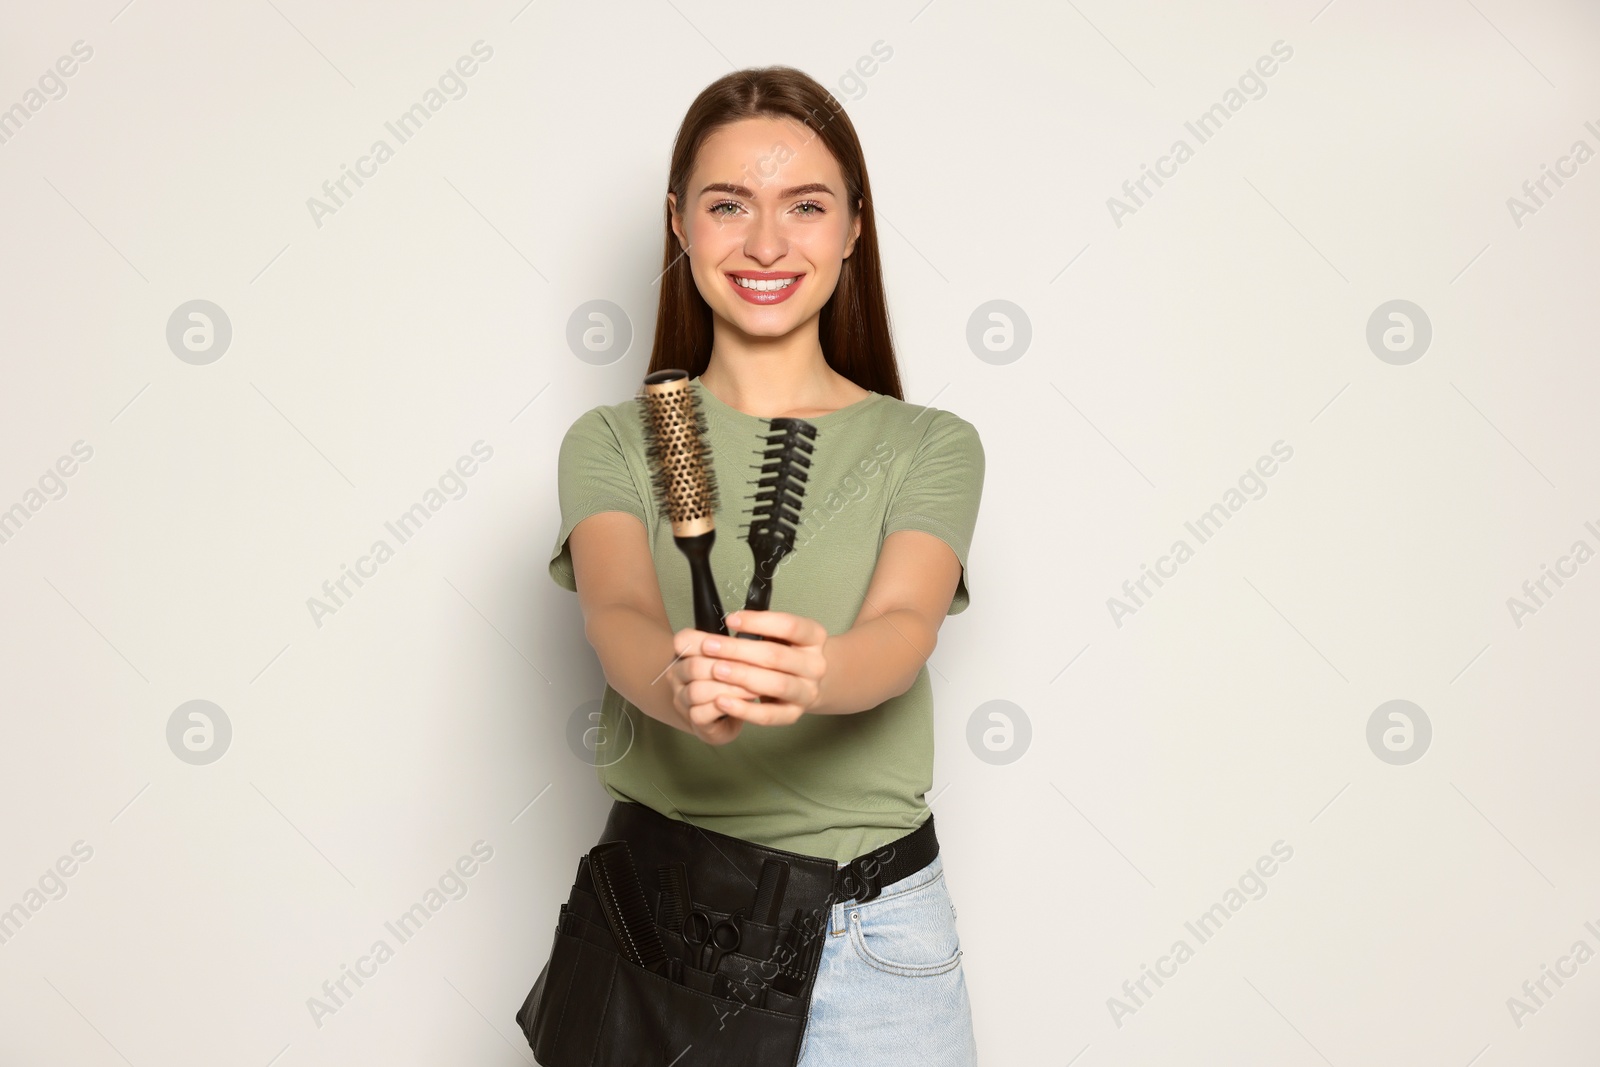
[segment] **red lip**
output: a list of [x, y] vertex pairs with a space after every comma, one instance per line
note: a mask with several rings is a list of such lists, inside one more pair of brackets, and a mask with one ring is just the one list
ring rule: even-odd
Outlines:
[[[733, 271], [725, 273], [730, 285], [740, 297], [749, 303], [761, 306], [768, 306], [780, 303], [788, 299], [803, 284], [804, 272], [762, 271]], [[781, 289], [767, 292], [762, 292], [746, 288], [737, 283], [734, 278], [744, 278], [756, 280], [795, 279], [791, 284]]]

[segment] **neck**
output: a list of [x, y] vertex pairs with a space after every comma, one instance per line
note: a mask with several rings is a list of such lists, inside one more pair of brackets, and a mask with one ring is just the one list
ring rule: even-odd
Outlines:
[[719, 318], [716, 322], [712, 349], [706, 370], [699, 376], [703, 385], [726, 404], [745, 413], [766, 417], [793, 410], [823, 411], [837, 409], [864, 397], [869, 392], [833, 370], [827, 363], [818, 336], [818, 320], [814, 317], [808, 323], [779, 338], [752, 337]]

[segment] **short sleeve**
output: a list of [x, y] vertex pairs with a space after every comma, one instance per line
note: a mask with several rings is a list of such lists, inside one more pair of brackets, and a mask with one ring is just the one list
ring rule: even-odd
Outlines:
[[958, 614], [969, 605], [968, 555], [976, 524], [985, 471], [985, 456], [977, 428], [953, 413], [932, 408], [932, 421], [917, 448], [907, 473], [888, 506], [884, 536], [901, 529], [916, 529], [938, 536], [953, 549], [961, 565], [961, 575], [948, 614]]
[[596, 407], [579, 416], [568, 429], [559, 448], [557, 467], [560, 526], [549, 564], [550, 577], [562, 588], [576, 592], [576, 583], [568, 540], [573, 530], [585, 517], [605, 511], [622, 511], [634, 515], [647, 525], [644, 501], [640, 489], [631, 473], [617, 431], [606, 418], [603, 407]]

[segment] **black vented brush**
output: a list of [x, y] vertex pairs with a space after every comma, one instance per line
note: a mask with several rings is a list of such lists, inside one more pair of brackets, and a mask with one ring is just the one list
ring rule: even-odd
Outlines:
[[696, 630], [727, 636], [728, 632], [710, 563], [711, 550], [715, 539], [714, 515], [719, 503], [704, 413], [698, 410], [687, 371], [669, 368], [645, 376], [639, 407], [659, 514], [671, 524], [674, 541], [689, 562]]
[[[768, 610], [771, 601], [773, 575], [781, 559], [794, 550], [796, 532], [817, 429], [802, 418], [770, 418], [757, 492], [752, 496], [756, 502], [746, 535], [756, 561], [744, 606], [746, 610]], [[737, 637], [760, 640], [763, 635], [740, 632]]]

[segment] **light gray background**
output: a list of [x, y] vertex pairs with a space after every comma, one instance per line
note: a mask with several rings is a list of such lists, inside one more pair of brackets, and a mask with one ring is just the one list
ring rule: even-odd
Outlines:
[[[260, 1066], [532, 1062], [511, 1018], [548, 953], [556, 909], [608, 803], [566, 733], [602, 685], [573, 597], [549, 581], [558, 440], [576, 414], [637, 390], [653, 325], [666, 159], [679, 119], [699, 88], [733, 67], [787, 61], [838, 90], [865, 142], [908, 401], [950, 408], [980, 427], [990, 471], [970, 567], [973, 607], [945, 624], [934, 660], [939, 749], [934, 796], [985, 1064], [1573, 1064], [1593, 1062], [1600, 961], [1589, 960], [1518, 1024], [1506, 1001], [1600, 926], [1593, 652], [1600, 563], [1589, 561], [1519, 626], [1506, 602], [1600, 523], [1593, 429], [1600, 160], [1589, 160], [1519, 226], [1506, 202], [1580, 141], [1600, 150], [1599, 13], [1585, 2], [974, 4], [949, 0], [728, 7], [697, 0], [429, 5], [111, 1], [0, 10], [0, 109], [16, 106], [77, 40], [94, 54], [0, 146], [1, 262], [0, 507], [29, 511], [0, 550], [2, 699], [0, 909], [61, 885], [0, 947], [0, 1062]], [[315, 624], [306, 605], [480, 439], [494, 455], [339, 611]], [[481, 840], [494, 856], [319, 1027], [307, 1005]], [[568, 317], [588, 300], [611, 300], [631, 318], [633, 346], [596, 364], [568, 349]], [[1392, 299], [1415, 303], [1433, 328], [1422, 358], [1395, 366], [1368, 348], [1367, 320]], [[1367, 744], [1373, 711], [1398, 698], [1423, 708], [1433, 732], [1422, 758], [1394, 765]], [[196, 366], [167, 345], [168, 318], [193, 299], [222, 308], [233, 334], [221, 358]], [[168, 720], [192, 699], [223, 708], [232, 738], [214, 763], [187, 763], [168, 745]], [[1203, 546], [1184, 530], [1281, 439], [1294, 456]], [[408, 144], [384, 130], [480, 39], [494, 52]], [[991, 299], [1016, 304], [1032, 330], [1027, 351], [982, 359], [967, 344], [969, 318]], [[1279, 40], [1294, 53], [1206, 144], [1185, 130]], [[1206, 944], [1185, 930], [1281, 839], [1294, 853]], [[1106, 602], [1183, 536], [1196, 553], [1120, 627]], [[306, 204], [382, 136], [396, 153], [320, 227]], [[1106, 203], [1182, 136], [1195, 155], [1119, 226]], [[1118, 1026], [1108, 1001], [1182, 937], [1195, 954]], [[27, 494], [80, 439], [94, 451], [49, 502]], [[1009, 701], [1014, 760], [967, 742], [993, 725], [991, 701]], [[58, 883], [45, 873], [78, 842], [93, 855]]]

